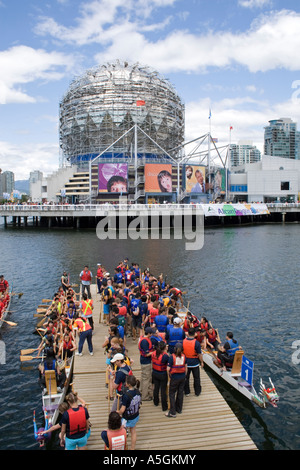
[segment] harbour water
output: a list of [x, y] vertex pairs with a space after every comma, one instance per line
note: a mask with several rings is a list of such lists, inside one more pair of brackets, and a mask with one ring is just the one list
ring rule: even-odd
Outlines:
[[293, 358], [293, 342], [300, 340], [299, 319], [299, 303], [300, 281], [298, 271], [299, 241], [299, 227], [296, 223], [216, 228], [205, 228], [204, 247], [198, 251], [185, 251], [185, 240], [113, 240], [99, 241], [94, 230], [48, 229], [13, 227], [0, 227], [1, 253], [1, 272], [13, 286], [15, 292], [23, 292], [21, 299], [16, 296], [11, 305], [12, 312], [9, 319], [18, 323], [16, 327], [4, 326], [0, 334], [6, 350], [6, 363], [0, 366], [0, 450], [40, 449], [34, 440], [32, 418], [35, 409], [38, 427], [42, 425], [41, 395], [38, 383], [37, 362], [20, 363], [19, 357], [21, 349], [38, 347], [39, 339], [33, 332], [37, 321], [33, 316], [42, 299], [52, 297], [58, 286], [63, 269], [70, 272], [72, 283], [79, 283], [78, 275], [84, 265], [88, 264], [94, 274], [99, 261], [111, 272], [120, 260], [126, 257], [139, 263], [142, 268], [150, 267], [154, 274], [164, 273], [173, 284], [181, 287], [193, 313], [206, 316], [219, 330], [221, 339], [225, 339], [226, 331], [232, 330], [245, 351], [245, 355], [254, 362], [254, 384], [258, 390], [260, 376], [267, 385], [270, 375], [280, 397], [279, 408], [263, 410], [253, 405], [223, 384], [211, 373], [212, 378], [259, 449], [278, 450], [299, 449], [300, 435], [299, 413], [300, 409], [300, 366]]

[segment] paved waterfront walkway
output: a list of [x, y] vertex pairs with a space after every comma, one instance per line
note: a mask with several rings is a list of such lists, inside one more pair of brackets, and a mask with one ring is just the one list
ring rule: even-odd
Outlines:
[[[137, 437], [136, 450], [253, 450], [257, 449], [255, 445], [205, 371], [201, 369], [202, 394], [197, 398], [192, 392], [190, 396], [184, 398], [183, 413], [174, 419], [167, 418], [159, 405], [155, 407], [152, 402], [144, 402], [140, 410], [140, 418], [137, 428]], [[82, 357], [75, 356], [73, 383], [74, 391], [88, 403], [88, 408], [92, 425], [91, 435], [88, 442], [88, 450], [103, 450], [104, 446], [101, 436], [102, 430], [106, 429], [109, 410], [112, 403], [105, 399], [108, 391], [105, 385], [106, 356], [102, 347], [103, 342], [107, 333], [107, 326], [99, 323], [100, 303], [100, 295], [96, 295], [96, 287], [94, 284], [91, 290], [94, 303], [94, 322], [95, 326], [93, 338], [94, 355], [90, 357], [85, 343]], [[134, 360], [133, 367], [133, 374], [140, 379], [139, 351], [136, 343], [131, 338], [127, 338], [126, 346], [129, 352], [129, 356]]]

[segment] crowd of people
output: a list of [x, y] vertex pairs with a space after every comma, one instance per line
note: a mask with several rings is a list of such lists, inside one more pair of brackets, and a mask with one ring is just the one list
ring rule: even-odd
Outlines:
[[8, 282], [4, 277], [4, 275], [0, 275], [0, 322], [8, 305], [10, 300], [9, 286]]
[[[131, 450], [135, 450], [136, 442], [136, 427], [139, 420], [139, 412], [142, 402], [151, 401], [155, 407], [160, 406], [166, 417], [173, 418], [182, 413], [184, 397], [190, 396], [192, 387], [196, 397], [201, 394], [200, 369], [204, 366], [202, 349], [215, 351], [216, 363], [224, 369], [232, 364], [235, 352], [239, 347], [231, 332], [227, 333], [226, 341], [222, 346], [218, 332], [205, 317], [198, 318], [188, 310], [184, 309], [183, 299], [184, 293], [178, 288], [167, 282], [163, 275], [154, 276], [148, 267], [142, 271], [138, 264], [125, 259], [115, 269], [112, 275], [99, 263], [94, 277], [89, 267], [85, 266], [79, 275], [81, 291], [76, 294], [65, 271], [61, 278], [61, 285], [45, 315], [45, 320], [42, 325], [42, 338], [37, 354], [45, 356], [40, 369], [40, 387], [45, 388], [44, 369], [53, 368], [56, 372], [58, 387], [62, 388], [65, 378], [57, 364], [57, 358], [69, 358], [74, 354], [82, 355], [86, 340], [89, 354], [93, 356], [93, 301], [91, 293], [91, 283], [96, 280], [97, 292], [102, 302], [103, 321], [109, 330], [102, 344], [106, 357], [106, 374], [107, 400], [112, 403], [109, 407], [108, 428], [102, 432], [101, 437], [107, 450], [127, 449], [127, 432], [131, 433]], [[89, 433], [89, 416], [80, 409], [84, 406], [77, 400], [71, 411], [65, 410], [60, 426], [63, 431], [61, 439], [66, 443], [66, 449], [76, 446], [85, 450]], [[128, 337], [139, 351], [140, 379], [133, 375], [133, 361], [127, 350]], [[70, 432], [75, 424], [79, 426], [80, 432]], [[191, 374], [194, 380], [191, 388]]]

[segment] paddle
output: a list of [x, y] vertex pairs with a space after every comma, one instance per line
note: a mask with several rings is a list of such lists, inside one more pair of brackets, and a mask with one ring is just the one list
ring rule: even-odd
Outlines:
[[32, 353], [37, 350], [39, 349], [37, 348], [35, 349], [27, 349], [21, 350], [21, 355], [27, 355]]
[[6, 320], [2, 319], [4, 320], [0, 320], [1, 321], [6, 323], [10, 325], [11, 326], [17, 326], [17, 323], [10, 321]]
[[18, 296], [19, 298], [23, 296], [23, 295], [22, 291], [21, 293], [13, 293], [10, 295], [14, 296]]
[[37, 356], [20, 356], [20, 360], [21, 362], [35, 360], [33, 359], [37, 359], [41, 360], [41, 357]]
[[42, 299], [42, 303], [47, 303], [52, 302], [52, 299]]

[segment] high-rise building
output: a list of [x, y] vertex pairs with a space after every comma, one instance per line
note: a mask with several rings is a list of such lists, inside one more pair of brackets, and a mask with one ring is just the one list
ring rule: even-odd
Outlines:
[[4, 191], [4, 193], [8, 193], [10, 194], [14, 189], [14, 173], [10, 171], [3, 171], [0, 176], [2, 181], [2, 191], [1, 196]]
[[261, 153], [257, 147], [253, 145], [253, 141], [241, 141], [236, 144], [231, 144], [230, 149], [230, 163], [231, 167], [235, 167], [247, 163], [253, 163], [257, 162], [261, 160]]
[[284, 158], [300, 159], [300, 133], [297, 129], [297, 124], [289, 118], [282, 118], [269, 121], [269, 126], [265, 127], [264, 140], [264, 151], [265, 155], [276, 156]]

